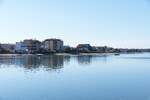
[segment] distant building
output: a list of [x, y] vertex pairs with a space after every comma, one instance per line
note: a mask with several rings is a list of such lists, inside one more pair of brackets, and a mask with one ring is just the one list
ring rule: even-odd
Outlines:
[[69, 49], [69, 51], [71, 47], [66, 45], [64, 46], [63, 47], [63, 51], [65, 51]]
[[0, 54], [2, 52], [2, 48], [0, 43]]
[[36, 53], [40, 51], [41, 46], [41, 42], [37, 40], [27, 39], [26, 40], [19, 42], [16, 43], [15, 51], [19, 53]]
[[96, 51], [100, 53], [112, 53], [116, 51], [117, 53], [118, 51], [117, 50], [111, 47], [103, 46], [98, 46], [97, 48], [96, 46]]
[[62, 52], [63, 50], [63, 41], [59, 39], [45, 39], [47, 40], [43, 41], [42, 46], [42, 48], [49, 52]]
[[1, 44], [0, 46], [1, 50], [5, 53], [14, 53], [15, 48], [15, 44]]
[[27, 52], [27, 49], [24, 42], [20, 41], [22, 42], [16, 42], [15, 51], [18, 53], [23, 53]]
[[100, 53], [106, 53], [107, 47], [108, 46], [98, 46], [97, 48], [96, 46], [96, 51]]
[[80, 44], [77, 46], [77, 50], [80, 52], [90, 52], [92, 50], [92, 46], [89, 44]]

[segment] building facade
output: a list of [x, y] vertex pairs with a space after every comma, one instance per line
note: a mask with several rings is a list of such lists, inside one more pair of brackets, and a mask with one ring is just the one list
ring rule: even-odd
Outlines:
[[27, 39], [26, 40], [19, 42], [16, 43], [15, 51], [19, 53], [36, 53], [40, 51], [41, 46], [41, 42], [37, 40]]
[[62, 52], [63, 50], [63, 41], [59, 39], [45, 39], [47, 40], [43, 41], [42, 46], [42, 48], [49, 52]]
[[92, 46], [89, 44], [79, 44], [77, 47], [77, 51], [82, 52], [90, 52], [92, 50]]

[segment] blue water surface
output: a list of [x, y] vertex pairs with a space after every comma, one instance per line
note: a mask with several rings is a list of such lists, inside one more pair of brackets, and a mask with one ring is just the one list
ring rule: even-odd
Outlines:
[[34, 55], [0, 55], [0, 100], [150, 100], [150, 54], [146, 53], [142, 53], [140, 54], [122, 54], [118, 56], [112, 55], [103, 56], [99, 55], [82, 55], [78, 56], [66, 55], [44, 55], [40, 56]]

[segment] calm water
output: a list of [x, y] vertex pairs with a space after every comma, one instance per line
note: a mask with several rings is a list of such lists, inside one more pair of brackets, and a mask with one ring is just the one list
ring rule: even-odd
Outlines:
[[44, 56], [27, 55], [17, 56], [0, 56], [0, 100], [150, 100], [150, 54], [144, 53], [146, 54], [123, 54], [119, 56], [112, 56], [114, 55], [108, 56], [62, 56], [58, 55]]

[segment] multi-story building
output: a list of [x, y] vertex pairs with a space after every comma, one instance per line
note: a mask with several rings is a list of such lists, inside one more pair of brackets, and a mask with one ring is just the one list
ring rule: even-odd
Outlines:
[[63, 51], [63, 41], [59, 39], [45, 39], [47, 40], [43, 41], [42, 46], [42, 48], [49, 52], [59, 52]]
[[16, 43], [16, 46], [15, 51], [21, 53], [34, 53], [39, 52], [39, 51], [41, 47], [41, 42], [37, 40], [27, 39], [26, 40], [19, 42]]
[[90, 52], [92, 50], [92, 46], [89, 44], [80, 44], [77, 46], [77, 50], [80, 52]]

